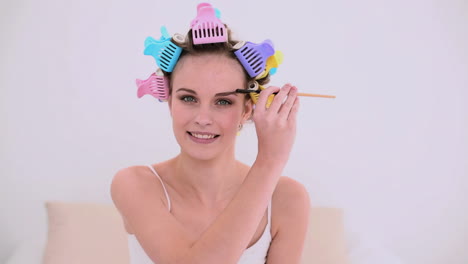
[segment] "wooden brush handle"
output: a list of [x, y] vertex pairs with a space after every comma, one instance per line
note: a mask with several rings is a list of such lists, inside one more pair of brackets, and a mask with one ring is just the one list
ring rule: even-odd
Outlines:
[[330, 98], [336, 98], [336, 96], [330, 95], [313, 94], [305, 93], [298, 93], [297, 95], [299, 96], [314, 97]]

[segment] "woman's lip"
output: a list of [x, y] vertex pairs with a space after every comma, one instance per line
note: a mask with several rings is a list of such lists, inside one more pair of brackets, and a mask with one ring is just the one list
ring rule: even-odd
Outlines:
[[[218, 139], [218, 136], [216, 136], [212, 138], [205, 138], [207, 139], [202, 138], [198, 138], [194, 136], [190, 133], [193, 133], [191, 132], [186, 133], [188, 134], [189, 138], [193, 141], [197, 143], [206, 144], [212, 143]], [[214, 135], [216, 134], [204, 133], [200, 133], [192, 132], [196, 134], [209, 135]]]
[[190, 131], [186, 131], [190, 134], [194, 134], [205, 135], [212, 135], [216, 136], [219, 134], [217, 134], [206, 132]]

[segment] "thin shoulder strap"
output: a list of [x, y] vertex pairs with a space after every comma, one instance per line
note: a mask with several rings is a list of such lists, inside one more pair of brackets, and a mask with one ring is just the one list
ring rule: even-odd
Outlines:
[[268, 219], [267, 228], [269, 225], [270, 229], [270, 233], [271, 233], [271, 229], [272, 227], [271, 223], [272, 217], [271, 218], [272, 204], [272, 198], [269, 203], [268, 210]]
[[164, 190], [164, 191], [168, 204], [169, 212], [171, 209], [171, 203], [168, 193], [162, 180], [160, 177], [151, 165], [147, 165], [150, 169], [156, 176], [160, 181]]

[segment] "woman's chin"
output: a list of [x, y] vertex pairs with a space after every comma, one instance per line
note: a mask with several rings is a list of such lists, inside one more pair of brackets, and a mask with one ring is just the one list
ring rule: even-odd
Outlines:
[[181, 149], [181, 153], [183, 153], [183, 155], [195, 160], [204, 161], [218, 160], [223, 158], [224, 157], [228, 156], [231, 158], [233, 151], [229, 151], [227, 147], [223, 148], [216, 148], [203, 147], [199, 148], [191, 148]]
[[184, 155], [185, 156], [189, 157], [192, 159], [202, 161], [208, 161], [213, 160], [220, 157], [219, 153], [215, 153], [211, 151], [195, 151], [191, 150], [193, 151], [183, 151]]
[[234, 144], [230, 145], [226, 145], [225, 137], [218, 137], [210, 142], [195, 142], [198, 141], [191, 138], [183, 138], [183, 144], [178, 143], [181, 148], [181, 155], [189, 157], [192, 159], [203, 161], [208, 161], [222, 158], [224, 156], [229, 156], [233, 155], [234, 151], [233, 150]]

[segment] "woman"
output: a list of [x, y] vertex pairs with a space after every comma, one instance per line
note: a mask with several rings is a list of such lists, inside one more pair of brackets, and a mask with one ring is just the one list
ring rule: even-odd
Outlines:
[[[168, 104], [173, 122], [173, 130], [181, 152], [172, 159], [149, 166], [134, 166], [120, 170], [113, 179], [111, 189], [113, 201], [123, 217], [126, 229], [130, 236], [131, 258], [133, 263], [155, 263], [159, 264], [174, 263], [198, 263], [203, 264], [238, 263], [299, 264], [306, 234], [309, 212], [309, 196], [302, 184], [281, 174], [287, 162], [295, 138], [296, 116], [299, 105], [296, 88], [288, 84], [281, 88], [269, 87], [261, 92], [255, 107], [251, 99], [235, 91], [246, 87], [252, 79], [233, 54], [233, 41], [203, 45], [194, 45], [189, 31], [187, 41], [172, 73], [165, 73], [170, 82]], [[235, 147], [236, 135], [248, 119], [253, 120], [258, 138], [258, 155], [251, 167], [235, 159]], [[268, 108], [267, 101], [272, 93], [277, 93]], [[262, 84], [268, 80], [268, 76], [257, 81]]]

